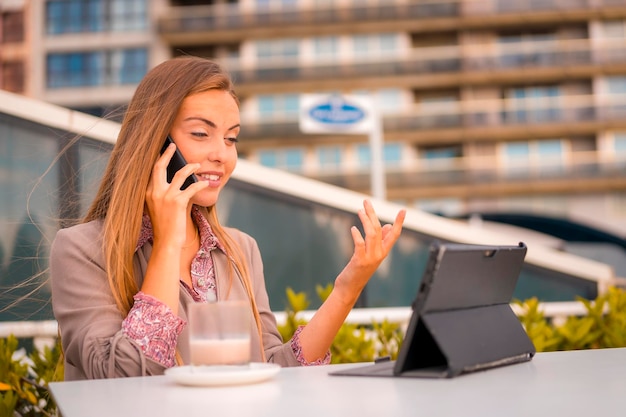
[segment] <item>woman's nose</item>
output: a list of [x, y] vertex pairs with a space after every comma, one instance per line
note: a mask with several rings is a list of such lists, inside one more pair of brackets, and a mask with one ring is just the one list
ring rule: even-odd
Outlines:
[[224, 138], [220, 138], [211, 142], [210, 148], [208, 152], [208, 159], [213, 162], [222, 162], [224, 157], [225, 148], [226, 146]]

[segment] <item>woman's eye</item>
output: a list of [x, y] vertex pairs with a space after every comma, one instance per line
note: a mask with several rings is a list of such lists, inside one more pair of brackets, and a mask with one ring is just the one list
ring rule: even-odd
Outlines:
[[224, 138], [228, 141], [232, 143], [237, 143], [239, 142], [238, 138], [234, 137], [226, 137], [228, 138]]
[[192, 132], [192, 135], [198, 137], [204, 137], [209, 136], [204, 132]]

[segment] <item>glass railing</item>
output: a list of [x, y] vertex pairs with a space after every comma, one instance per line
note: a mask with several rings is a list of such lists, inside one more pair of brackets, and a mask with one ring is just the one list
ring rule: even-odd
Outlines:
[[[236, 181], [223, 191], [221, 214], [227, 215], [227, 223], [246, 231], [256, 238], [263, 256], [265, 274], [273, 310], [280, 311], [284, 309], [285, 289], [289, 287], [308, 293], [314, 306], [318, 305], [315, 289], [317, 284], [328, 285], [340, 271], [351, 254], [350, 238], [346, 232], [350, 226], [359, 224], [358, 218], [352, 213], [308, 201]], [[387, 262], [380, 269], [370, 281], [358, 303], [358, 307], [382, 307], [410, 305], [414, 298], [426, 263], [429, 244], [438, 237], [425, 234], [416, 230], [406, 229]], [[572, 300], [578, 293], [589, 297], [597, 292], [596, 282], [570, 277], [565, 274], [528, 265], [522, 272], [515, 296], [523, 300], [536, 294], [543, 300], [558, 301]]]
[[[471, 135], [472, 128], [481, 128], [481, 134], [488, 132], [493, 135], [505, 128], [525, 127], [530, 124], [538, 126], [542, 125], [556, 127], [562, 125], [568, 129], [580, 124], [598, 123], [614, 121], [623, 121], [626, 117], [626, 95], [621, 94], [592, 95], [563, 95], [559, 96], [519, 99], [467, 100], [435, 106], [424, 107], [420, 109], [393, 114], [384, 114], [383, 119], [384, 132], [422, 132], [431, 131], [435, 133], [439, 129], [464, 129], [466, 135]], [[297, 115], [290, 119], [282, 117], [275, 119], [265, 115], [262, 121], [250, 114], [243, 113], [244, 136], [250, 140], [272, 137], [286, 140], [303, 135], [298, 124]]]
[[[49, 282], [46, 271], [50, 243], [66, 216], [78, 217], [83, 213], [91, 199], [106, 162], [116, 133], [102, 133], [102, 121], [52, 106], [0, 92], [0, 145], [3, 150], [0, 167], [4, 173], [0, 188], [0, 248], [2, 262], [0, 272], [0, 321], [51, 319]], [[221, 196], [218, 208], [224, 224], [242, 229], [257, 239], [263, 257], [265, 274], [272, 310], [281, 311], [285, 306], [285, 289], [289, 286], [298, 291], [306, 291], [316, 306], [315, 285], [331, 283], [349, 258], [352, 250], [350, 227], [359, 223], [356, 213], [366, 196], [320, 182], [262, 167], [241, 159], [233, 178]], [[409, 209], [404, 232], [389, 258], [372, 278], [357, 305], [363, 307], [407, 306], [413, 301], [425, 264], [429, 245], [433, 240], [517, 244], [517, 237], [478, 232], [451, 220]], [[550, 249], [538, 249], [529, 252], [515, 296], [523, 299], [533, 294], [546, 301], [568, 301], [578, 295], [593, 299], [612, 276], [609, 267], [580, 258], [574, 258]], [[400, 206], [384, 201], [374, 201], [382, 222], [391, 222]], [[84, 135], [71, 151], [56, 159], [67, 139], [78, 133]], [[14, 299], [26, 295], [27, 301], [13, 306]], [[62, 210], [70, 201], [76, 209], [67, 212]], [[80, 181], [70, 181], [76, 173]]]
[[428, 21], [434, 19], [446, 20], [448, 29], [460, 26], [457, 18], [466, 17], [485, 18], [514, 13], [595, 11], [605, 7], [624, 6], [623, 0], [542, 0], [538, 1], [514, 0], [437, 0], [413, 2], [400, 0], [392, 1], [382, 1], [377, 4], [364, 5], [362, 1], [344, 1], [338, 6], [277, 5], [276, 7], [243, 5], [239, 3], [198, 6], [181, 6], [167, 8], [159, 20], [158, 30], [163, 34], [176, 33], [210, 32], [216, 30], [227, 30], [232, 31], [283, 25], [292, 27], [306, 25], [324, 25], [375, 21], [406, 22], [412, 20]]
[[383, 2], [377, 5], [364, 5], [360, 2], [339, 7], [312, 7], [286, 6], [249, 8], [238, 3], [207, 6], [185, 6], [168, 8], [166, 14], [159, 19], [159, 32], [164, 33], [207, 31], [216, 30], [236, 30], [281, 25], [311, 25], [341, 23], [360, 21], [370, 21], [410, 19], [429, 19], [441, 17], [452, 17], [459, 16], [460, 3], [456, 1], [437, 0], [436, 1], [404, 2]]
[[578, 123], [595, 122], [603, 122], [613, 120], [623, 120], [626, 116], [626, 95], [622, 94], [598, 95], [594, 96], [588, 95], [566, 95], [547, 97], [516, 99], [492, 100], [467, 100], [460, 102], [455, 106], [446, 106], [438, 109], [415, 111], [405, 114], [385, 116], [383, 123], [385, 131], [404, 131], [449, 128], [459, 128], [470, 129], [474, 127], [491, 127], [495, 128], [549, 124], [566, 124], [574, 126]]
[[[396, 166], [386, 167], [387, 189], [402, 189], [409, 190], [413, 187], [421, 187], [424, 194], [427, 187], [436, 187], [440, 191], [448, 186], [454, 189], [460, 186], [486, 187], [497, 182], [502, 189], [506, 189], [507, 185], [518, 190], [522, 184], [530, 190], [538, 183], [545, 180], [562, 181], [570, 185], [571, 189], [577, 189], [576, 179], [588, 181], [586, 187], [601, 189], [608, 187], [607, 180], [613, 179], [626, 186], [624, 175], [626, 171], [626, 153], [619, 154], [613, 153], [608, 157], [606, 152], [597, 151], [571, 152], [554, 156], [538, 155], [519, 161], [509, 161], [503, 164], [502, 156], [471, 156], [441, 159], [437, 160], [423, 159], [403, 161], [400, 167]], [[355, 167], [343, 167], [333, 170], [316, 170], [306, 174], [311, 177], [335, 185], [360, 189], [369, 189], [371, 180], [369, 168], [363, 166]], [[595, 185], [588, 183], [595, 180]]]
[[[324, 80], [333, 79], [339, 82], [360, 77], [410, 76], [416, 78], [423, 75], [428, 77], [428, 83], [436, 85], [442, 83], [453, 85], [463, 81], [478, 81], [488, 73], [492, 77], [501, 77], [509, 71], [552, 68], [559, 71], [569, 71], [577, 67], [589, 67], [585, 70], [590, 74], [606, 66], [626, 63], [626, 43], [622, 39], [591, 40], [586, 39], [543, 41], [495, 44], [475, 44], [459, 46], [428, 47], [399, 52], [395, 54], [378, 54], [373, 52], [364, 57], [355, 58], [350, 61], [339, 63], [335, 60], [322, 57], [312, 60], [301, 58], [275, 58], [262, 62], [251, 64], [242, 59], [231, 59], [222, 61], [233, 77], [236, 83], [245, 89], [247, 83], [272, 82], [284, 82], [306, 80]], [[498, 74], [490, 74], [496, 70]]]

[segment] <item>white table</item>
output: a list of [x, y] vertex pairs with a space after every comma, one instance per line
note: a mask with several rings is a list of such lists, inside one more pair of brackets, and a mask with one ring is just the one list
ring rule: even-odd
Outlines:
[[362, 365], [349, 364], [302, 368], [284, 368], [269, 381], [250, 385], [223, 387], [186, 387], [176, 385], [164, 376], [50, 383], [50, 388], [64, 417], [109, 416], [217, 416], [224, 417], [251, 416], [346, 417], [429, 416], [529, 416], [605, 417], [626, 415], [626, 348], [612, 349], [539, 353], [529, 362], [443, 380], [367, 377], [328, 376], [328, 372], [344, 367]]

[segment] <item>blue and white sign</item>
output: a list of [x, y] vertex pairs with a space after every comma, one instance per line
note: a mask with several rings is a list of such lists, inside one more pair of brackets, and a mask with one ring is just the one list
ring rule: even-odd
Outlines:
[[373, 127], [373, 106], [370, 97], [353, 95], [349, 96], [334, 94], [329, 95], [319, 94], [312, 94], [300, 96], [300, 130], [305, 133], [333, 133], [356, 134], [370, 134]]
[[300, 110], [299, 125], [302, 132], [311, 134], [353, 134], [368, 135], [371, 154], [371, 182], [372, 196], [381, 199], [386, 199], [386, 187], [385, 172], [382, 159], [383, 141], [382, 123], [370, 96], [348, 95], [333, 94], [329, 95], [320, 94], [300, 95]]

